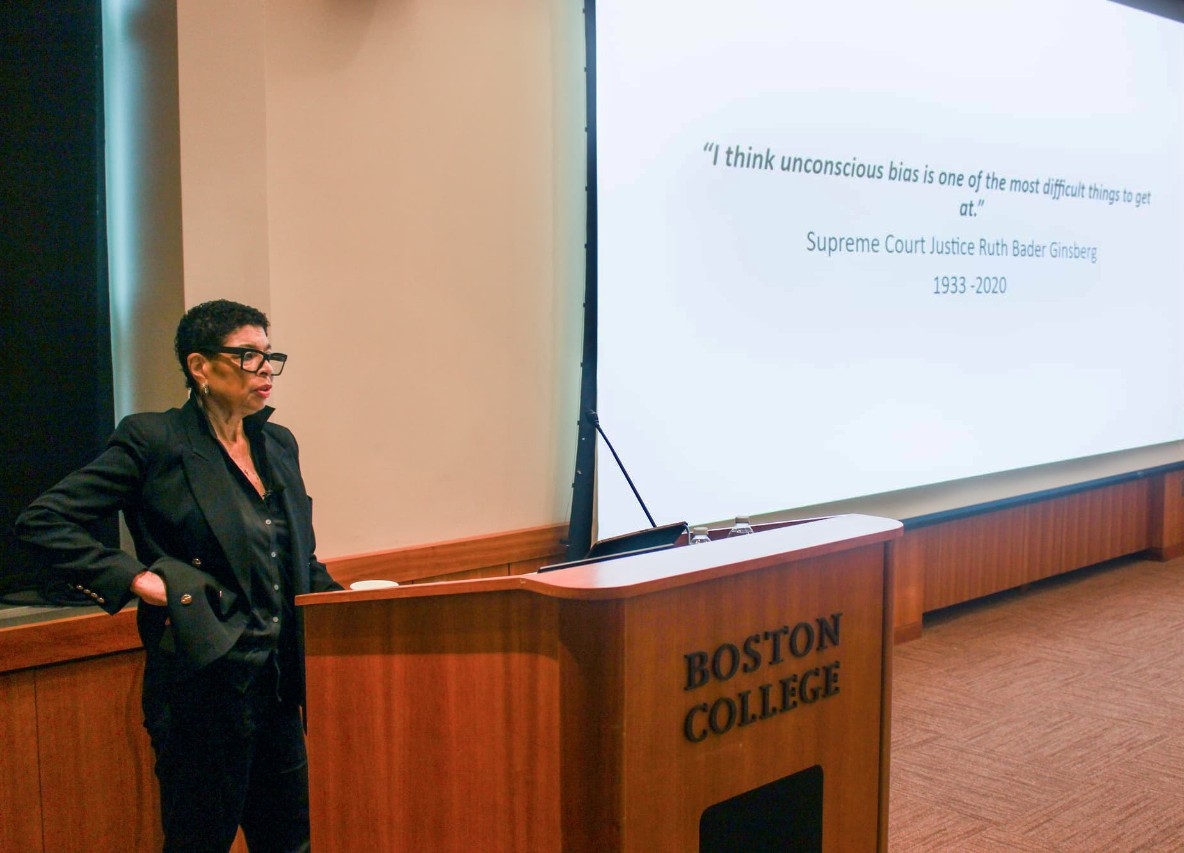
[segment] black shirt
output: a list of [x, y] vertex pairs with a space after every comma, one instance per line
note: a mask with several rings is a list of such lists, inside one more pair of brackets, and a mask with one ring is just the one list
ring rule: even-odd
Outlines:
[[290, 530], [279, 484], [275, 483], [268, 461], [262, 434], [257, 430], [248, 429], [247, 434], [255, 467], [266, 490], [262, 497], [219, 442], [227, 469], [239, 487], [226, 496], [239, 518], [239, 526], [250, 554], [249, 572], [251, 588], [245, 591], [251, 604], [250, 618], [239, 640], [225, 657], [229, 660], [261, 666], [271, 660], [278, 671], [280, 696], [284, 693], [285, 675], [293, 672], [298, 663], [296, 659], [296, 618], [293, 589]]

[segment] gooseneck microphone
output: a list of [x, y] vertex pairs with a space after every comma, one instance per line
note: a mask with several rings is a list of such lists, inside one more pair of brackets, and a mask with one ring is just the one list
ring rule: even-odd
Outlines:
[[610, 451], [617, 465], [653, 528], [657, 527], [653, 518], [611, 442], [601, 426], [597, 412], [588, 409], [588, 416], [596, 430], [603, 440]]

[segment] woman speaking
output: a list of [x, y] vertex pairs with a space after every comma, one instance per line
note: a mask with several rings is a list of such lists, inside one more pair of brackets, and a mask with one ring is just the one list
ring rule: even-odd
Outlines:
[[[107, 612], [114, 613], [138, 596], [137, 624], [146, 655], [142, 700], [145, 722], [155, 752], [166, 850], [227, 851], [241, 825], [251, 852], [308, 850], [309, 844], [308, 782], [301, 709], [303, 698], [303, 636], [295, 595], [339, 588], [316, 557], [310, 502], [299, 470], [297, 443], [288, 429], [271, 423], [268, 399], [288, 357], [270, 349], [268, 317], [253, 307], [218, 299], [188, 310], [176, 328], [175, 351], [191, 396], [180, 409], [131, 415], [119, 424], [102, 454], [34, 500], [17, 521], [17, 534]], [[135, 557], [102, 544], [87, 531], [90, 523], [122, 511], [135, 544]]]

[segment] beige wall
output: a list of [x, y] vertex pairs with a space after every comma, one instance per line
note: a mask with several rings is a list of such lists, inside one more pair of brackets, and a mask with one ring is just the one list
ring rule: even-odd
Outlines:
[[273, 346], [292, 355], [275, 398], [276, 420], [293, 428], [301, 443], [302, 465], [315, 504], [320, 556], [332, 557], [567, 520], [574, 453], [583, 276], [584, 188], [583, 21], [579, 3], [551, 0], [177, 0], [177, 41], [185, 305], [220, 296], [256, 303], [271, 314]]
[[180, 175], [183, 212], [181, 227], [184, 249], [184, 289], [186, 306], [225, 296], [270, 311], [267, 159], [265, 49], [265, 6], [255, 0], [179, 0], [177, 45]]

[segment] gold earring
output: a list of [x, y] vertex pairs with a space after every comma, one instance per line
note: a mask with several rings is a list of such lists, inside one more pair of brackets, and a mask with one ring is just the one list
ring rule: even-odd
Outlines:
[[208, 396], [210, 389], [208, 383], [202, 383], [201, 390], [202, 394]]

